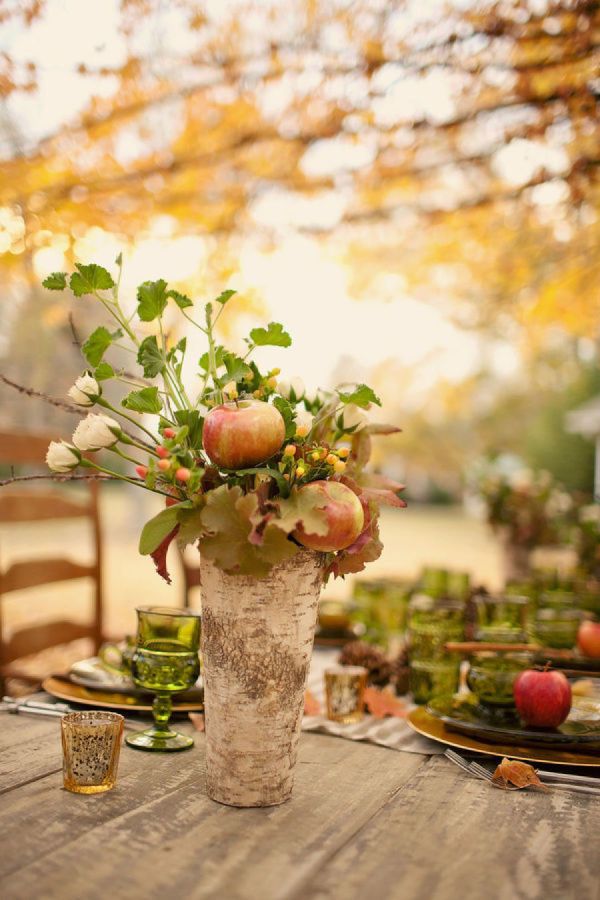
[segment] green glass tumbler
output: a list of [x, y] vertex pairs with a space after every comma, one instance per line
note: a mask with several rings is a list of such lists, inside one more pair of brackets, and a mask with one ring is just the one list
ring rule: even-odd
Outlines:
[[126, 743], [131, 747], [144, 750], [170, 752], [188, 749], [194, 743], [192, 738], [172, 730], [169, 725], [172, 709], [172, 694], [190, 689], [196, 682], [200, 672], [200, 664], [198, 655], [200, 636], [200, 616], [189, 611], [166, 607], [141, 607], [136, 610], [138, 619], [137, 643], [132, 662], [132, 675], [136, 686], [155, 694], [153, 709], [154, 724], [150, 729], [127, 736]]

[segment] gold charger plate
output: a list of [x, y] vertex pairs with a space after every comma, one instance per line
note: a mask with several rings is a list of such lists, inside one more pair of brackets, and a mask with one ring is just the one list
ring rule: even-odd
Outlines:
[[563, 751], [540, 746], [532, 747], [520, 746], [513, 744], [490, 743], [481, 741], [460, 733], [448, 730], [442, 721], [428, 712], [425, 708], [418, 707], [409, 713], [406, 721], [413, 730], [422, 735], [452, 747], [494, 756], [504, 756], [525, 761], [558, 765], [600, 767], [600, 755]]
[[[145, 703], [137, 696], [98, 690], [91, 690], [81, 685], [73, 683], [66, 677], [50, 676], [43, 681], [42, 689], [56, 698], [70, 702], [84, 704], [91, 707], [135, 712], [152, 713], [152, 704]], [[173, 713], [179, 712], [184, 713], [203, 710], [203, 703], [200, 697], [196, 698], [189, 692], [185, 692], [177, 697], [173, 696]]]

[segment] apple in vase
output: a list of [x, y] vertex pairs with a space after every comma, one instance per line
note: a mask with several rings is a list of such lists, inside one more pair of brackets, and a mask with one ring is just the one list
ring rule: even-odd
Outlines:
[[522, 720], [526, 725], [539, 728], [557, 728], [566, 720], [571, 708], [572, 694], [570, 685], [565, 675], [561, 672], [553, 670], [537, 670], [529, 669], [520, 673], [516, 679], [513, 688], [514, 697], [517, 710]]
[[206, 416], [203, 429], [203, 447], [211, 462], [222, 468], [233, 469], [251, 467], [263, 462], [277, 452], [282, 445], [285, 437], [285, 423], [280, 413], [272, 404], [255, 400], [243, 400], [236, 402], [228, 402], [213, 408]]
[[299, 493], [311, 495], [317, 500], [322, 502], [320, 506], [325, 513], [329, 531], [324, 535], [307, 533], [300, 524], [291, 535], [303, 546], [317, 551], [332, 552], [347, 548], [354, 543], [364, 528], [364, 511], [358, 496], [348, 487], [336, 481], [318, 480], [305, 485], [299, 489]]
[[596, 659], [600, 659], [600, 623], [589, 620], [585, 620], [581, 624], [578, 631], [577, 644], [582, 654], [587, 657]]

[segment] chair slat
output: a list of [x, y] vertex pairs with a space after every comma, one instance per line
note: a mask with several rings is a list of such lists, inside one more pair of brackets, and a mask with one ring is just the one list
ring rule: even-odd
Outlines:
[[31, 560], [15, 563], [0, 575], [0, 594], [7, 593], [28, 588], [95, 575], [97, 569], [92, 565], [82, 565], [66, 559], [54, 558]]
[[89, 516], [89, 506], [75, 501], [56, 492], [41, 493], [30, 491], [0, 492], [0, 523], [32, 522], [40, 520], [78, 518]]
[[29, 627], [19, 630], [5, 643], [3, 655], [4, 659], [3, 673], [5, 676], [16, 675], [16, 667], [11, 667], [7, 672], [7, 665], [26, 656], [35, 654], [61, 644], [66, 644], [85, 637], [93, 637], [93, 628], [88, 625], [63, 620]]
[[44, 433], [9, 432], [0, 429], [0, 463], [12, 465], [45, 466], [45, 458], [48, 446], [51, 440], [58, 440], [57, 436]]

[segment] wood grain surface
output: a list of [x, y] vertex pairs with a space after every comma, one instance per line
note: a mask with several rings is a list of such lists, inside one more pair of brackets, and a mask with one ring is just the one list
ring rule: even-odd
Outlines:
[[183, 754], [150, 754], [123, 747], [117, 788], [107, 794], [87, 797], [63, 791], [58, 721], [2, 714], [0, 734], [0, 823], [3, 851], [0, 855], [0, 893], [4, 900], [105, 900], [152, 900], [167, 897], [231, 900], [458, 900], [465, 898], [501, 900], [599, 900], [600, 872], [597, 837], [600, 827], [600, 799], [567, 793], [502, 792], [468, 777], [445, 760], [313, 734], [302, 734], [293, 800], [278, 807], [241, 810], [221, 806], [204, 795], [204, 735], [196, 735], [196, 747]]

